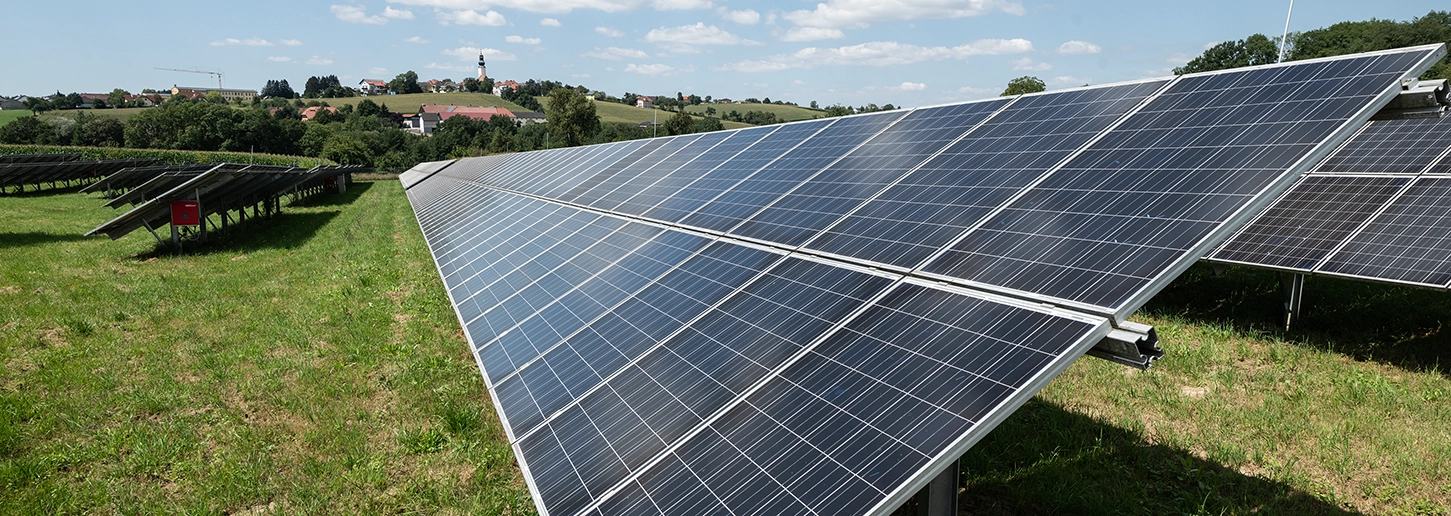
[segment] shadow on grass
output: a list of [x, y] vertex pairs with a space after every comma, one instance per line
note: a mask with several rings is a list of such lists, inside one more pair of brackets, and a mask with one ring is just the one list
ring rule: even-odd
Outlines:
[[[268, 219], [249, 219], [245, 228], [233, 225], [227, 234], [211, 234], [207, 243], [183, 242], [184, 255], [207, 255], [217, 253], [244, 253], [267, 249], [296, 249], [312, 239], [322, 227], [341, 214], [339, 210], [301, 213], [285, 211]], [[150, 252], [134, 256], [135, 260], [144, 261], [154, 257], [170, 256], [174, 254], [172, 247], [157, 244]], [[170, 233], [159, 232], [164, 238]]]
[[38, 189], [33, 185], [27, 184], [24, 192], [17, 191], [13, 185], [7, 185], [4, 189], [4, 193], [0, 193], [0, 197], [22, 198], [57, 195], [72, 193], [77, 193], [82, 189], [89, 185], [89, 183], [76, 184], [78, 185], [68, 186], [64, 185], [52, 188], [48, 184]]
[[[1245, 474], [1218, 462], [1199, 458], [1184, 450], [1145, 442], [1141, 433], [1116, 427], [1033, 398], [961, 458], [963, 492], [959, 492], [959, 515], [1137, 514], [1353, 514], [1282, 482]], [[916, 516], [915, 500], [896, 512], [894, 516]]]
[[322, 194], [306, 200], [297, 205], [300, 207], [317, 207], [340, 206], [351, 204], [359, 197], [372, 188], [373, 182], [356, 182], [349, 185], [347, 191], [341, 194], [329, 193]]
[[1307, 276], [1300, 320], [1287, 332], [1284, 328], [1284, 293], [1281, 289], [1281, 273], [1248, 267], [1231, 267], [1223, 277], [1214, 277], [1212, 266], [1200, 262], [1145, 305], [1144, 313], [1183, 319], [1190, 322], [1226, 323], [1242, 334], [1283, 339], [1297, 345], [1344, 354], [1358, 360], [1381, 362], [1414, 371], [1432, 371], [1451, 377], [1451, 329], [1443, 328], [1451, 319], [1451, 292], [1366, 282], [1319, 276]]
[[0, 232], [0, 249], [6, 248], [35, 246], [55, 243], [87, 240], [91, 238], [75, 234], [59, 234], [38, 232], [10, 233]]

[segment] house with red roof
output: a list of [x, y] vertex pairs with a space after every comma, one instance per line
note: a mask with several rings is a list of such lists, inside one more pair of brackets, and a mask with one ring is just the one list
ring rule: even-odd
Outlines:
[[362, 79], [359, 84], [358, 91], [364, 95], [377, 95], [386, 94], [388, 91], [387, 81], [375, 79]]

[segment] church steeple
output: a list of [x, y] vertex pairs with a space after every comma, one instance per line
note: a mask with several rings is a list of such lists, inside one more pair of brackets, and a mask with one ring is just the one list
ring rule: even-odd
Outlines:
[[477, 80], [482, 81], [487, 77], [486, 66], [484, 56], [482, 53], [479, 55], [478, 66], [478, 71]]

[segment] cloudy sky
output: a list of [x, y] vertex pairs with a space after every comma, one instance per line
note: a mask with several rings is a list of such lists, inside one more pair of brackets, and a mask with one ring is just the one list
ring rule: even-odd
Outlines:
[[[472, 77], [478, 54], [486, 55], [490, 76], [499, 79], [550, 79], [618, 94], [694, 93], [728, 98], [767, 97], [800, 103], [928, 105], [997, 95], [1012, 77], [1039, 76], [1052, 88], [1099, 84], [1165, 75], [1216, 42], [1259, 33], [1279, 35], [1289, 1], [1156, 1], [836, 0], [771, 3], [736, 0], [370, 0], [296, 1], [250, 0], [242, 3], [130, 4], [65, 0], [58, 2], [14, 2], [5, 6], [6, 30], [0, 32], [0, 48], [6, 48], [0, 95], [159, 89], [175, 85], [216, 85], [209, 76], [158, 70], [154, 68], [193, 68], [224, 71], [226, 87], [260, 89], [268, 79], [286, 79], [300, 92], [308, 76], [334, 74], [352, 86], [364, 78], [389, 78], [412, 69], [423, 79]], [[1406, 20], [1445, 6], [1444, 1], [1302, 0], [1296, 3], [1290, 30], [1309, 30], [1341, 21], [1376, 18]]]

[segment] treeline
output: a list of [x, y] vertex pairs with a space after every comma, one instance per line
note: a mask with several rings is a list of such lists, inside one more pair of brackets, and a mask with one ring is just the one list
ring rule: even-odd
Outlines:
[[[1355, 22], [1344, 22], [1311, 31], [1290, 33], [1286, 47], [1286, 61], [1309, 59], [1438, 43], [1451, 43], [1451, 11], [1431, 11], [1427, 15], [1405, 22], [1375, 19]], [[1183, 66], [1174, 69], [1178, 75], [1278, 62], [1280, 51], [1280, 38], [1271, 38], [1261, 34], [1255, 34], [1240, 40], [1227, 41], [1210, 48]], [[1431, 67], [1421, 78], [1447, 78], [1451, 73], [1451, 57], [1447, 57]]]
[[[601, 124], [592, 103], [575, 89], [559, 88], [548, 94], [547, 124], [518, 125], [513, 118], [498, 116], [485, 121], [455, 115], [439, 124], [430, 138], [401, 129], [402, 115], [366, 97], [354, 105], [333, 108], [320, 101], [307, 102], [320, 107], [312, 119], [303, 123], [296, 100], [269, 99], [245, 108], [174, 97], [158, 107], [140, 112], [125, 121], [78, 111], [74, 118], [26, 116], [0, 127], [0, 143], [34, 145], [64, 145], [208, 151], [249, 152], [322, 158], [342, 164], [367, 165], [389, 170], [403, 170], [420, 162], [654, 137], [658, 131], [627, 124]], [[664, 124], [665, 134], [680, 134], [723, 129], [717, 119], [694, 119], [683, 112]]]

